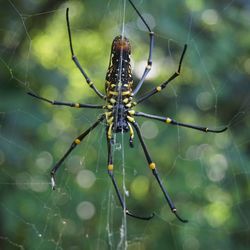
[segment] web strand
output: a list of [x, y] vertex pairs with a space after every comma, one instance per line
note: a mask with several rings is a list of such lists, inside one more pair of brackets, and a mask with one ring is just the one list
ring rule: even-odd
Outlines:
[[[122, 180], [123, 198], [124, 202], [123, 217], [121, 226], [120, 231], [120, 241], [118, 245], [118, 249], [127, 249], [127, 224], [126, 205], [126, 195], [127, 191], [126, 184], [126, 167], [125, 162], [124, 137], [124, 133], [122, 130], [121, 137], [121, 146], [122, 170]], [[125, 26], [126, 6], [126, 0], [122, 0], [122, 16], [121, 33], [123, 39], [125, 36]], [[123, 65], [122, 58], [123, 50], [121, 54], [119, 77], [119, 82], [121, 82], [122, 69]], [[121, 90], [119, 87], [119, 95], [121, 98]]]

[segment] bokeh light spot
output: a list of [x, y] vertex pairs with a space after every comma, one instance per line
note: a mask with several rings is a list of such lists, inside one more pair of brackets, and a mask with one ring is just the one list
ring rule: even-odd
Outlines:
[[196, 103], [199, 108], [204, 111], [209, 110], [212, 106], [213, 102], [212, 104], [213, 99], [212, 95], [208, 92], [203, 92], [199, 94], [196, 99]]
[[190, 145], [192, 146], [189, 146], [186, 152], [186, 158], [190, 160], [194, 160], [199, 158], [199, 154], [197, 153], [199, 153], [198, 148], [198, 146], [194, 145]]
[[209, 185], [205, 190], [205, 195], [208, 200], [213, 203], [216, 202], [222, 202], [228, 206], [232, 206], [233, 202], [233, 200], [231, 194], [218, 187], [217, 185]]
[[205, 215], [206, 219], [211, 226], [214, 227], [218, 227], [222, 225], [230, 216], [230, 208], [225, 204], [221, 202], [216, 202], [207, 206], [207, 207], [205, 210]]
[[212, 9], [208, 9], [204, 11], [203, 11], [202, 15], [201, 19], [202, 17], [203, 22], [207, 24], [208, 25], [215, 25], [218, 21], [218, 14], [216, 10]]
[[47, 190], [49, 186], [49, 182], [47, 181], [43, 178], [39, 176], [32, 176], [30, 182], [30, 186], [31, 190], [35, 191], [36, 192], [43, 192]]
[[141, 126], [141, 130], [143, 137], [147, 139], [151, 139], [155, 138], [158, 134], [159, 131], [157, 126], [155, 122], [151, 121], [144, 121]]
[[135, 178], [131, 184], [131, 192], [134, 197], [138, 199], [142, 199], [148, 193], [149, 187], [149, 181], [147, 177], [143, 176], [139, 176]]
[[225, 173], [228, 167], [228, 164], [226, 159], [224, 155], [220, 154], [216, 154], [216, 155], [211, 156], [209, 160], [209, 166], [207, 169], [207, 174], [210, 180], [216, 182], [220, 181], [225, 177]]
[[63, 233], [64, 231], [64, 234], [70, 235], [74, 235], [77, 231], [77, 229], [74, 221], [72, 220], [67, 219], [67, 221], [65, 221], [61, 222], [65, 225], [64, 229]]
[[77, 215], [78, 215], [80, 219], [84, 220], [88, 220], [92, 218], [93, 217], [95, 213], [95, 209], [94, 205], [90, 202], [86, 201], [79, 203], [76, 209]]
[[35, 162], [36, 165], [41, 171], [46, 172], [51, 166], [53, 161], [53, 157], [52, 156], [49, 152], [45, 151], [44, 151], [40, 153], [37, 158]]
[[92, 171], [88, 170], [83, 170], [79, 171], [79, 172], [76, 177], [76, 180], [79, 186], [81, 186], [83, 188], [90, 188], [94, 183], [96, 179], [95, 175]]

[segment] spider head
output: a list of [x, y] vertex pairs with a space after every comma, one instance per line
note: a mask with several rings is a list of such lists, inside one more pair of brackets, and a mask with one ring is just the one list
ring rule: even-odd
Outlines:
[[120, 54], [121, 52], [126, 53], [131, 54], [131, 46], [129, 41], [126, 37], [119, 35], [121, 36], [116, 36], [113, 41], [112, 46], [112, 48], [111, 49], [113, 54]]

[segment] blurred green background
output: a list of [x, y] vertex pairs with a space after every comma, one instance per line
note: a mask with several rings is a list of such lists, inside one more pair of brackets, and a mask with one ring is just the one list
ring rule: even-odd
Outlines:
[[[52, 106], [34, 99], [26, 94], [28, 90], [50, 99], [85, 103], [102, 104], [101, 100], [89, 89], [82, 76], [71, 60], [66, 26], [65, 11], [69, 6], [72, 35], [75, 52], [84, 68], [99, 89], [104, 92], [104, 81], [109, 59], [110, 47], [113, 38], [120, 33], [122, 22], [123, 0], [49, 1], [43, 0], [1, 1], [0, 20], [0, 146], [0, 185], [1, 189], [0, 214], [0, 249], [146, 249], [182, 249], [187, 250], [210, 249], [250, 249], [250, 186], [249, 163], [250, 139], [249, 132], [250, 82], [250, 4], [248, 0], [208, 0], [154, 1], [134, 0], [135, 4], [145, 17], [156, 34], [153, 55], [153, 69], [138, 96], [167, 79], [176, 70], [183, 46], [187, 42], [188, 48], [183, 64], [181, 76], [170, 84], [165, 90], [136, 108], [147, 113], [169, 116], [179, 121], [216, 128], [230, 127], [224, 134], [207, 134], [185, 128], [178, 128], [142, 118], [137, 119], [150, 152], [157, 165], [163, 180], [182, 217], [189, 220], [188, 224], [181, 224], [170, 211], [158, 186], [147, 166], [142, 150], [136, 138], [134, 150], [129, 148], [127, 135], [117, 137], [115, 156], [115, 173], [121, 189], [124, 181], [127, 190], [126, 203], [131, 210], [141, 215], [149, 214], [154, 211], [157, 215], [148, 222], [124, 217], [106, 171], [107, 153], [105, 141], [105, 129], [103, 125], [94, 130], [70, 156], [57, 174], [57, 191], [51, 191], [49, 172], [53, 165], [64, 153], [74, 138], [90, 126], [97, 118], [100, 112], [96, 110], [76, 109]], [[132, 49], [134, 82], [137, 82], [146, 63], [149, 39], [134, 10], [126, 3], [125, 34], [131, 41]]]

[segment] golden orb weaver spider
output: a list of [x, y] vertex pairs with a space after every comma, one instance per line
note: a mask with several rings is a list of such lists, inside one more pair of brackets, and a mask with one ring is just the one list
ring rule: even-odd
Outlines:
[[64, 161], [76, 146], [80, 144], [83, 139], [104, 120], [106, 128], [106, 135], [108, 151], [108, 162], [107, 167], [108, 173], [111, 179], [121, 206], [129, 216], [144, 220], [150, 220], [154, 215], [154, 213], [146, 217], [140, 216], [130, 212], [126, 207], [123, 198], [119, 189], [113, 172], [112, 139], [114, 133], [129, 132], [130, 136], [129, 142], [131, 147], [133, 147], [134, 131], [135, 130], [149, 166], [160, 187], [167, 202], [171, 210], [181, 222], [187, 222], [187, 220], [181, 218], [178, 214], [175, 206], [162, 182], [155, 164], [150, 155], [142, 137], [139, 126], [134, 117], [144, 117], [164, 122], [165, 123], [194, 129], [205, 132], [220, 133], [225, 131], [227, 127], [220, 130], [214, 130], [204, 127], [178, 122], [171, 118], [154, 115], [136, 111], [132, 108], [146, 100], [155, 94], [161, 91], [173, 80], [180, 75], [182, 62], [187, 48], [185, 43], [179, 62], [178, 70], [172, 74], [167, 80], [160, 85], [154, 88], [137, 100], [133, 101], [134, 96], [138, 93], [146, 78], [152, 66], [152, 53], [154, 41], [154, 34], [144, 18], [131, 0], [128, 0], [130, 4], [146, 27], [149, 35], [149, 48], [147, 64], [140, 80], [134, 89], [130, 63], [131, 47], [129, 40], [125, 37], [120, 35], [113, 39], [108, 70], [106, 75], [105, 90], [105, 95], [99, 91], [83, 69], [76, 56], [73, 49], [70, 25], [69, 20], [69, 9], [66, 10], [66, 19], [71, 53], [72, 59], [76, 66], [80, 71], [87, 83], [102, 100], [106, 101], [106, 105], [98, 105], [53, 101], [30, 92], [28, 94], [38, 99], [49, 103], [53, 105], [59, 105], [79, 108], [102, 109], [106, 111], [90, 127], [76, 138], [63, 156], [55, 165], [51, 171], [51, 181], [52, 189], [55, 190], [55, 174]]

